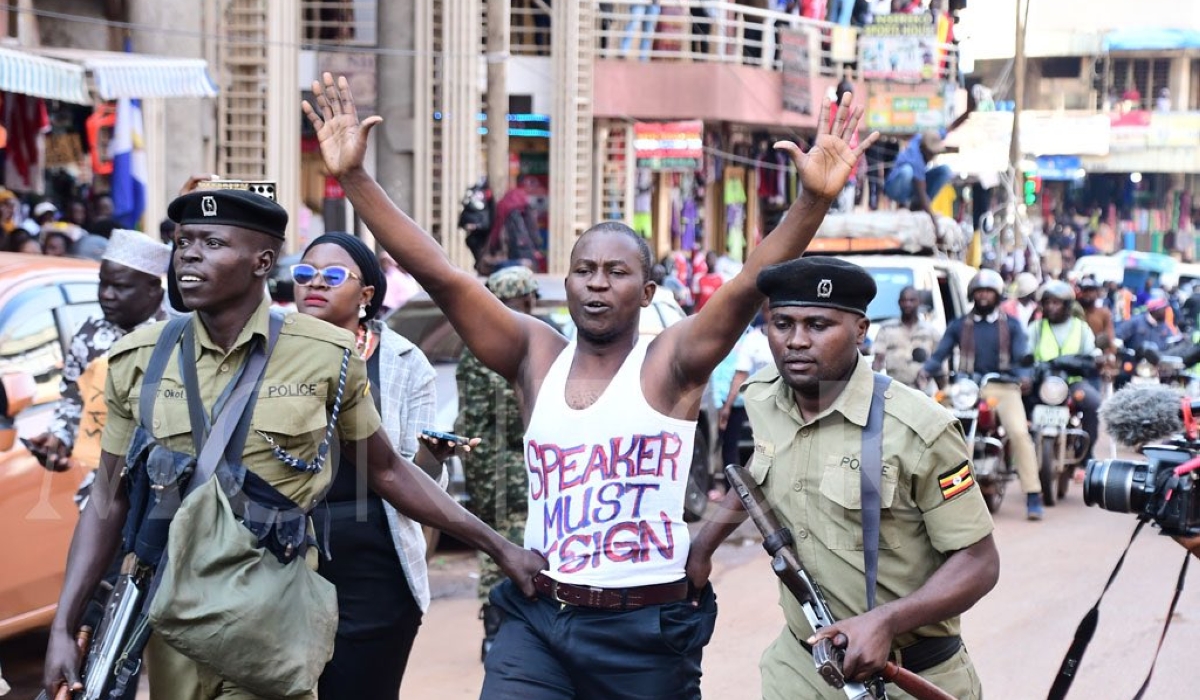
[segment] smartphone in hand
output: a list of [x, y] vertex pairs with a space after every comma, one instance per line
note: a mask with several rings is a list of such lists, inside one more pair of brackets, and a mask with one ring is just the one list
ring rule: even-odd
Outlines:
[[456, 443], [462, 445], [466, 445], [470, 442], [470, 438], [446, 432], [438, 431], [430, 429], [424, 429], [421, 433], [432, 438], [439, 440]]

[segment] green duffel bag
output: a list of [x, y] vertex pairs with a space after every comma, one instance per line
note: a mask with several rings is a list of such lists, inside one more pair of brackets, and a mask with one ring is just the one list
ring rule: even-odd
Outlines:
[[301, 556], [284, 565], [271, 552], [257, 545], [254, 535], [235, 518], [228, 499], [214, 477], [186, 496], [169, 528], [166, 562], [149, 612], [152, 629], [174, 649], [255, 695], [272, 700], [282, 700], [312, 692], [333, 652], [338, 616], [335, 587], [310, 568]]

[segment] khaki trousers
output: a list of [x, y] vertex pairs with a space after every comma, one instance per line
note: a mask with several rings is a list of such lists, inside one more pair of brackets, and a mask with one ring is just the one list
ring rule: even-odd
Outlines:
[[[250, 700], [261, 700], [261, 698], [221, 678], [211, 671], [201, 666], [168, 645], [156, 634], [152, 634], [145, 650], [147, 671], [149, 675], [150, 695], [151, 700]], [[294, 700], [315, 700], [315, 693], [311, 691], [305, 695], [295, 696]]]
[[1012, 384], [990, 383], [983, 387], [981, 394], [984, 399], [994, 399], [998, 402], [995, 407], [998, 417], [1008, 436], [1008, 448], [1011, 452], [1016, 465], [1018, 476], [1024, 493], [1041, 493], [1041, 486], [1038, 474], [1038, 463], [1034, 445], [1029, 430], [1024, 404], [1019, 386]]

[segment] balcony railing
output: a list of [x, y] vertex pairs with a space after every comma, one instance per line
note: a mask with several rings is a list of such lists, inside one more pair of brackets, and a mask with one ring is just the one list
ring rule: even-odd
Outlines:
[[[662, 0], [656, 4], [645, 0], [593, 0], [598, 7], [597, 54], [599, 58], [657, 61], [711, 62], [752, 66], [770, 70], [781, 70], [780, 30], [786, 27], [810, 30], [815, 37], [815, 61], [818, 74], [833, 77], [858, 77], [859, 45], [845, 45], [853, 33], [842, 34], [840, 25], [781, 12], [750, 7], [730, 2], [707, 0]], [[957, 80], [957, 47], [949, 44], [937, 44], [936, 74], [940, 80]]]

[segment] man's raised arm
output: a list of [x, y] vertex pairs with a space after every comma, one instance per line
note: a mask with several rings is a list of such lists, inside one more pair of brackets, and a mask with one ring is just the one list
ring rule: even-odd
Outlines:
[[756, 277], [765, 266], [799, 257], [806, 249], [824, 218], [832, 201], [844, 188], [862, 154], [879, 137], [877, 132], [862, 140], [856, 148], [851, 148], [849, 142], [856, 130], [862, 114], [862, 107], [851, 108], [850, 95], [846, 93], [836, 111], [836, 118], [829, 119], [834, 104], [828, 98], [822, 106], [815, 140], [807, 153], [794, 143], [787, 141], [777, 142], [775, 147], [788, 152], [796, 167], [802, 191], [777, 228], [756, 247], [737, 276], [722, 286], [700, 312], [663, 333], [669, 340], [674, 361], [674, 373], [683, 388], [695, 377], [706, 377], [729, 352], [753, 317], [763, 298], [756, 288]]
[[471, 351], [487, 366], [511, 381], [515, 379], [527, 354], [531, 335], [538, 333], [554, 334], [549, 326], [531, 317], [513, 312], [491, 294], [477, 278], [453, 265], [438, 242], [393, 203], [381, 187], [362, 167], [370, 130], [383, 120], [377, 115], [359, 121], [348, 82], [342, 76], [335, 82], [331, 73], [324, 73], [322, 81], [313, 81], [313, 92], [317, 107], [303, 101], [302, 109], [316, 130], [323, 160], [328, 173], [339, 180], [348, 198], [381, 245], [417, 280], [446, 315]]

